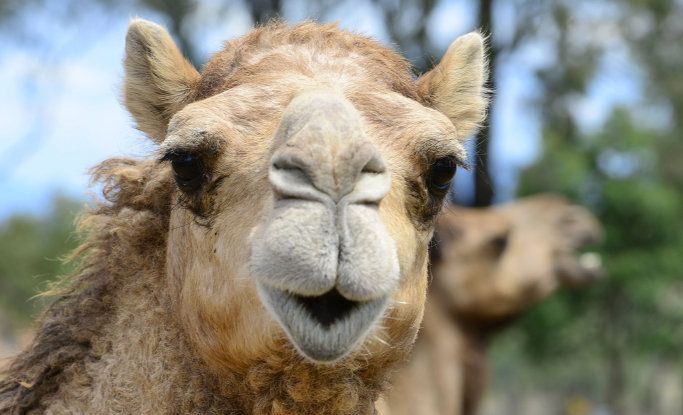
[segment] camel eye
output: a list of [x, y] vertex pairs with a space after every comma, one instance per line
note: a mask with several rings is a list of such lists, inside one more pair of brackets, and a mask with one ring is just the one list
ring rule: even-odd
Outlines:
[[188, 193], [198, 190], [201, 185], [205, 175], [203, 164], [200, 158], [190, 153], [174, 153], [166, 156], [165, 159], [170, 160], [176, 181], [181, 190]]
[[492, 251], [495, 257], [499, 257], [503, 254], [506, 249], [508, 245], [508, 241], [509, 239], [507, 234], [502, 234], [504, 235], [499, 235], [492, 239], [489, 244]]
[[445, 193], [449, 188], [456, 171], [458, 162], [455, 157], [451, 156], [439, 159], [432, 165], [427, 179], [430, 190], [436, 193]]

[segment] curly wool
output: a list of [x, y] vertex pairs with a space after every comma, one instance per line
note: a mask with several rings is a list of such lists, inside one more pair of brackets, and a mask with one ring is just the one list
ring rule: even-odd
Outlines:
[[151, 168], [153, 163], [113, 158], [103, 163], [93, 170], [93, 179], [104, 183], [103, 195], [106, 201], [91, 208], [79, 219], [78, 230], [86, 235], [85, 242], [76, 249], [71, 258], [81, 261], [78, 270], [57, 288], [46, 294], [58, 296], [39, 319], [39, 326], [32, 344], [13, 361], [0, 381], [0, 410], [19, 413], [41, 410], [43, 398], [54, 394], [61, 384], [69, 382], [75, 374], [84, 372], [84, 362], [93, 357], [92, 344], [110, 320], [115, 310], [115, 294], [133, 272], [157, 272], [154, 267], [164, 262], [164, 232], [168, 225], [169, 180]]
[[222, 414], [226, 413], [281, 414], [370, 414], [374, 412], [374, 402], [385, 386], [385, 369], [404, 357], [401, 353], [376, 357], [369, 366], [361, 357], [333, 366], [315, 365], [303, 360], [284, 338], [277, 342], [279, 348], [259, 362], [226, 378], [217, 378], [195, 354], [184, 340], [182, 330], [172, 317], [170, 299], [164, 295], [164, 260], [172, 186], [169, 172], [154, 162], [112, 158], [93, 169], [94, 180], [102, 182], [105, 201], [92, 207], [80, 218], [78, 227], [86, 236], [85, 241], [72, 255], [81, 262], [77, 272], [49, 294], [57, 297], [41, 317], [34, 341], [7, 367], [0, 380], [0, 412], [11, 414], [45, 413], [183, 413]]

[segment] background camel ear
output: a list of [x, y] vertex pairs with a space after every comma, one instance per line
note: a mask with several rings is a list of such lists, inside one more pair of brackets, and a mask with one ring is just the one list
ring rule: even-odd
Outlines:
[[484, 40], [478, 32], [473, 32], [457, 38], [449, 47], [439, 64], [418, 79], [418, 91], [426, 102], [450, 118], [456, 128], [460, 138], [464, 138], [472, 134], [485, 118], [488, 101], [487, 91], [484, 85], [488, 76], [485, 58], [485, 50]]
[[160, 143], [165, 137], [168, 123], [172, 115], [186, 105], [189, 101], [199, 76], [198, 72], [189, 62], [185, 60], [166, 30], [157, 24], [141, 19], [133, 19], [129, 25], [126, 40], [124, 67], [125, 71], [124, 86], [124, 103], [135, 120], [138, 129], [145, 133], [154, 141]]

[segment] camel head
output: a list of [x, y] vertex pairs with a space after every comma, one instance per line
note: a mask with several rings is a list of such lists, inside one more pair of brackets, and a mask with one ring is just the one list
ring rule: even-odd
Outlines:
[[473, 317], [478, 321], [493, 321], [511, 318], [544, 299], [563, 286], [575, 287], [590, 283], [601, 275], [600, 258], [594, 253], [580, 251], [587, 246], [598, 243], [602, 237], [602, 229], [596, 218], [584, 208], [570, 203], [562, 197], [551, 195], [540, 195], [522, 199], [494, 208], [474, 209], [451, 206], [442, 213], [437, 224], [438, 244], [434, 266], [434, 290], [456, 315]]
[[455, 40], [436, 69], [415, 80], [403, 58], [371, 40], [330, 26], [307, 23], [293, 27], [273, 23], [225, 44], [225, 48], [212, 57], [201, 73], [184, 59], [165, 30], [156, 24], [136, 19], [130, 25], [126, 41], [124, 100], [139, 129], [158, 145], [159, 166], [174, 182], [164, 268], [171, 308], [199, 355], [215, 370], [232, 370], [286, 349], [310, 362], [331, 364], [356, 357], [365, 360], [411, 347], [422, 315], [427, 283], [427, 248], [436, 218], [456, 168], [465, 158], [463, 141], [484, 118], [486, 102], [483, 39], [475, 32]]

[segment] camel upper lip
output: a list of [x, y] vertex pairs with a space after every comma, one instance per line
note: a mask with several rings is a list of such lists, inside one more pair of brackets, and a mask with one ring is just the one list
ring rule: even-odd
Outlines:
[[375, 323], [382, 315], [388, 303], [389, 295], [366, 301], [349, 301], [334, 288], [320, 296], [303, 296], [260, 283], [256, 285], [264, 304], [278, 322], [292, 343], [303, 355], [316, 362], [333, 362], [352, 352], [358, 344], [362, 342]]

